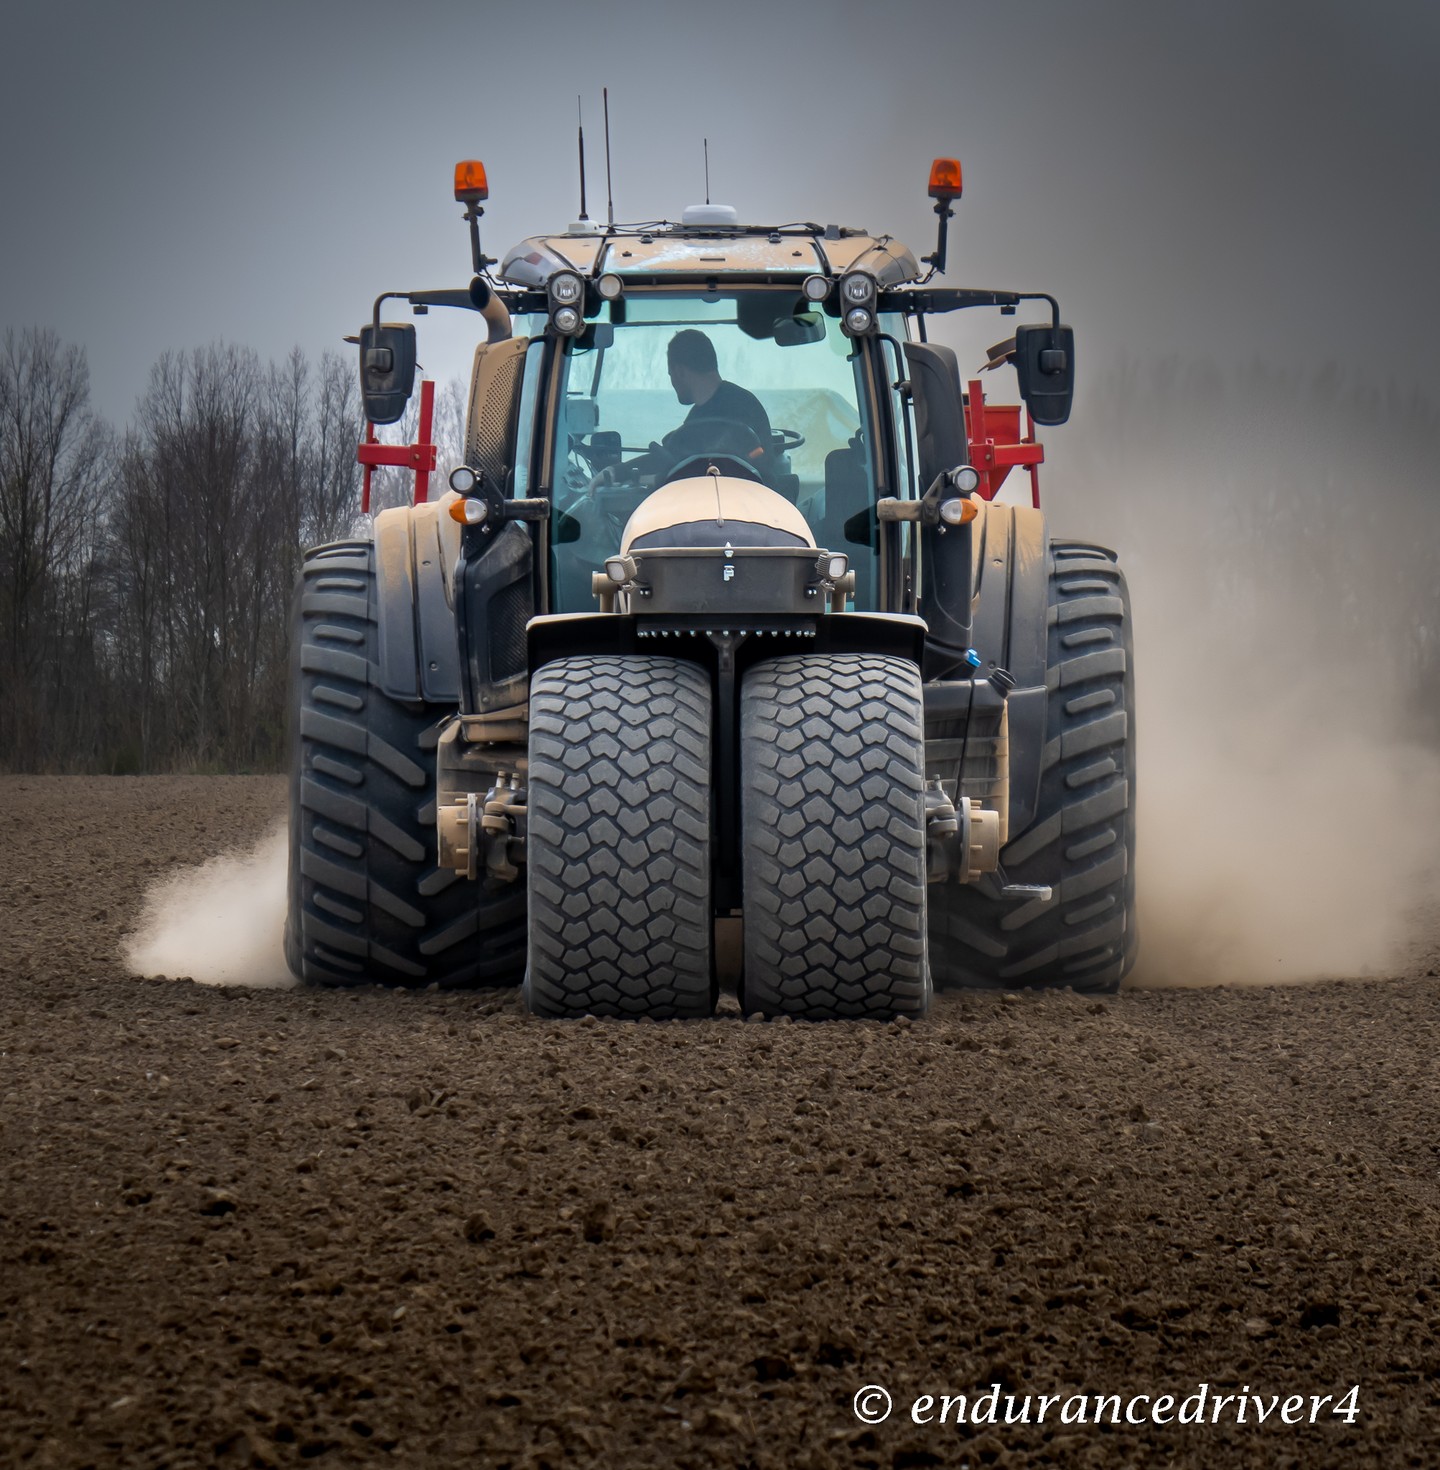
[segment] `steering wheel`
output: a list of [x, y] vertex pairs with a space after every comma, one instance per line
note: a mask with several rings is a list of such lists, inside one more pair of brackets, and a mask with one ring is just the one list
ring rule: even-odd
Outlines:
[[778, 429], [774, 431], [783, 441], [779, 453], [785, 453], [803, 446], [806, 442], [805, 437], [795, 429]]
[[716, 417], [689, 420], [665, 436], [661, 446], [674, 458], [670, 468], [660, 475], [658, 482], [662, 484], [679, 477], [675, 472], [698, 458], [724, 458], [740, 463], [747, 474], [763, 482], [760, 466], [768, 452], [768, 447], [752, 427], [741, 421]]
[[660, 477], [658, 484], [663, 485], [682, 479], [698, 477], [707, 473], [712, 467], [728, 477], [749, 479], [763, 485], [764, 480], [751, 460], [737, 455], [718, 453], [706, 453], [688, 456], [677, 462]]

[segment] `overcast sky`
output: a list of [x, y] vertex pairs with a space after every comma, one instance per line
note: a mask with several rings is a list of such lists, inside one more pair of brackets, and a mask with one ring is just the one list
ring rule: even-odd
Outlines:
[[[575, 97], [585, 95], [592, 215], [603, 209], [600, 86], [610, 86], [617, 217], [672, 216], [702, 195], [701, 137], [710, 137], [712, 194], [753, 220], [830, 219], [896, 233], [921, 255], [934, 239], [924, 182], [934, 154], [959, 154], [967, 181], [952, 237], [950, 282], [1054, 290], [1079, 335], [1082, 372], [1126, 348], [1143, 357], [1190, 353], [1298, 364], [1331, 360], [1429, 387], [1440, 306], [1440, 108], [1433, 102], [1440, 51], [1440, 6], [1321, 0], [1175, 5], [1156, 0], [840, 3], [491, 3], [78, 3], [10, 1], [3, 22], [0, 326], [43, 325], [88, 348], [98, 408], [124, 421], [160, 351], [227, 339], [276, 357], [297, 343], [313, 354], [354, 330], [380, 289], [462, 283], [469, 277], [466, 234], [450, 192], [453, 161], [480, 156], [492, 181], [483, 237], [494, 255], [525, 234], [560, 228], [576, 213]], [[442, 375], [456, 368], [456, 330], [422, 323], [422, 360]]]

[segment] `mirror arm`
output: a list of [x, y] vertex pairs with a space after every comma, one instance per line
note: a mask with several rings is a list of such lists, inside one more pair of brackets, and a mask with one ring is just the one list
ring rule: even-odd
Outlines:
[[408, 292], [384, 292], [376, 298], [373, 310], [373, 325], [377, 335], [381, 325], [380, 313], [383, 302], [388, 299], [408, 299]]
[[1054, 328], [1061, 326], [1058, 300], [1046, 292], [1011, 292], [972, 288], [939, 288], [894, 289], [880, 293], [878, 308], [881, 312], [897, 311], [912, 315], [936, 314], [981, 306], [998, 307], [1008, 315], [1022, 301], [1034, 300], [1049, 303]]

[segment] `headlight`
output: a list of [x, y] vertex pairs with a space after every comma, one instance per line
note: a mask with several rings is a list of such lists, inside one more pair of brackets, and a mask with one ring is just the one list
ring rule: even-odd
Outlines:
[[612, 301], [619, 299], [623, 293], [623, 282], [620, 276], [613, 273], [606, 273], [600, 277], [596, 284], [597, 293], [605, 300]]
[[575, 335], [580, 331], [582, 324], [582, 319], [579, 312], [572, 306], [562, 306], [553, 313], [551, 320], [556, 331], [564, 335]]
[[548, 289], [553, 306], [577, 305], [583, 300], [584, 286], [582, 279], [574, 272], [560, 272], [550, 278]]
[[874, 277], [865, 271], [854, 271], [841, 278], [839, 289], [844, 315], [841, 322], [847, 335], [854, 336], [866, 335], [874, 330], [876, 325], [877, 285]]
[[808, 277], [803, 282], [802, 291], [805, 298], [812, 302], [821, 302], [828, 296], [831, 285], [830, 279], [824, 275], [816, 274]]

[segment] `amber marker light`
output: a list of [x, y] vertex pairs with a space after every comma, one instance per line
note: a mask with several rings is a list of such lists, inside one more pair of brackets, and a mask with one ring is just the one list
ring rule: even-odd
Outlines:
[[451, 502], [448, 511], [451, 518], [463, 525], [480, 525], [488, 518], [488, 507], [484, 501], [476, 498], [462, 497]]
[[477, 203], [488, 199], [488, 184], [485, 168], [480, 160], [464, 160], [455, 164], [454, 185], [454, 197], [458, 202]]
[[972, 499], [956, 497], [942, 501], [939, 511], [940, 519], [947, 525], [956, 526], [966, 524], [978, 515], [978, 506]]
[[963, 187], [961, 166], [959, 160], [948, 158], [938, 158], [933, 161], [930, 173], [928, 191], [929, 197], [939, 200], [950, 200], [961, 197]]

